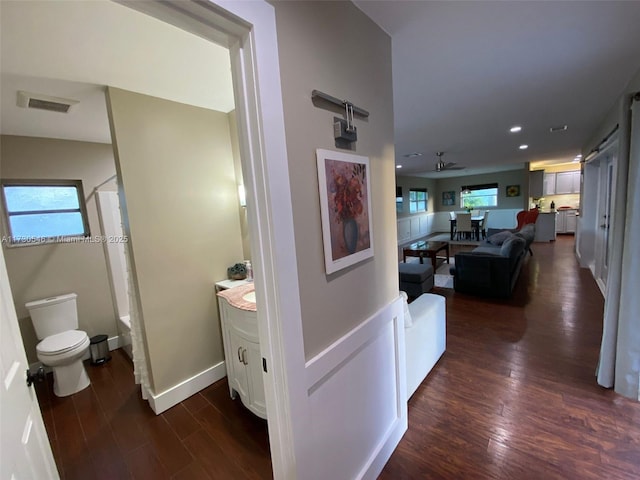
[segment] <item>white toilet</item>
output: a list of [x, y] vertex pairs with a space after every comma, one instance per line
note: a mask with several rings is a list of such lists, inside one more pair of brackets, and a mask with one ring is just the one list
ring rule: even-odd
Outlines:
[[76, 302], [77, 294], [72, 293], [30, 302], [25, 304], [30, 314], [37, 338], [41, 340], [36, 347], [38, 359], [45, 365], [52, 368], [54, 376], [54, 393], [59, 397], [69, 396], [89, 386], [90, 381], [83, 364], [82, 359], [89, 348], [90, 340], [85, 331], [78, 330], [78, 320]]

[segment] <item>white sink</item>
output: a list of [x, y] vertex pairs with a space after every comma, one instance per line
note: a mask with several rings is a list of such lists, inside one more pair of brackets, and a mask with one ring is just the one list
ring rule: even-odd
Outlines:
[[254, 303], [256, 302], [255, 291], [251, 291], [243, 296], [242, 299], [248, 302]]

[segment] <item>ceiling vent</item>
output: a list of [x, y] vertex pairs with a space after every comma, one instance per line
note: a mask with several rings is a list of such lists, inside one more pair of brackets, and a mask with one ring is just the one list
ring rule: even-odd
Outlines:
[[569, 128], [568, 127], [567, 125], [562, 125], [560, 126], [553, 126], [549, 128], [550, 133], [555, 133], [565, 131]]
[[25, 108], [32, 108], [62, 113], [68, 113], [71, 108], [76, 104], [80, 102], [78, 101], [41, 94], [36, 94], [23, 91], [18, 91], [17, 98], [17, 106]]

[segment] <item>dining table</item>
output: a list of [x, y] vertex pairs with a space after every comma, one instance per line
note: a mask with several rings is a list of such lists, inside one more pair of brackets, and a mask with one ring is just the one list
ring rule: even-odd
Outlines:
[[[471, 219], [473, 234], [476, 240], [480, 241], [480, 228], [484, 219], [483, 215], [478, 216], [472, 216]], [[451, 240], [454, 240], [456, 229], [457, 219], [450, 219], [450, 236]]]

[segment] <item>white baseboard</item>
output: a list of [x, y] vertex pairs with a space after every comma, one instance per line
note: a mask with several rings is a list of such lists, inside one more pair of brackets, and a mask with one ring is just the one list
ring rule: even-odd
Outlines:
[[151, 407], [157, 415], [165, 411], [226, 376], [226, 369], [225, 362], [223, 361], [203, 371], [165, 391], [158, 394], [148, 390], [148, 400]]

